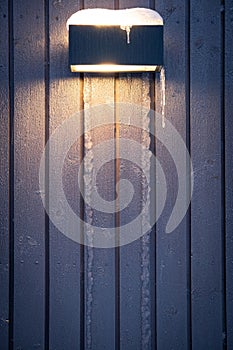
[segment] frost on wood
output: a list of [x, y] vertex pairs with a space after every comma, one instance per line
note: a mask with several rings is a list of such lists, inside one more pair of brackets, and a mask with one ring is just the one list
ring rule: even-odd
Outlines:
[[[151, 280], [150, 273], [150, 231], [141, 238], [141, 308], [141, 326], [142, 348], [145, 350], [151, 349], [151, 304], [150, 281]], [[142, 144], [145, 148], [149, 149], [150, 145], [150, 138], [149, 134], [150, 128], [150, 121], [149, 112], [150, 108], [149, 87], [149, 75], [144, 73], [142, 84], [142, 104], [148, 111], [148, 113], [143, 112], [142, 117], [142, 129], [145, 130], [142, 134]], [[142, 200], [145, 205], [146, 209], [142, 217], [142, 226], [147, 226], [150, 221], [150, 188], [148, 188], [148, 181], [150, 177], [150, 159], [143, 151], [142, 156], [142, 166], [144, 174], [142, 177]]]
[[[93, 292], [93, 266], [94, 252], [92, 246], [94, 232], [93, 225], [93, 210], [90, 206], [85, 206], [86, 222], [90, 224], [89, 226], [89, 230], [85, 232], [88, 241], [88, 245], [85, 252], [86, 254], [85, 262], [87, 275], [86, 280], [85, 310], [86, 322], [85, 334], [86, 350], [92, 350], [92, 314]], [[92, 202], [91, 201], [91, 197], [93, 186], [93, 144], [91, 134], [89, 131], [85, 133], [85, 141], [84, 145], [85, 149], [85, 153], [90, 151], [91, 157], [84, 157], [84, 187], [85, 197], [88, 203]], [[90, 129], [91, 117], [89, 109], [91, 100], [91, 78], [85, 78], [84, 91], [84, 127], [85, 131]]]

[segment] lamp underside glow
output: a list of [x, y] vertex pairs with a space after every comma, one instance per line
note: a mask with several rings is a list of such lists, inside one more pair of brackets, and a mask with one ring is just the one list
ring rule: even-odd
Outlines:
[[155, 65], [155, 66], [151, 65], [145, 66], [147, 65], [126, 65], [106, 64], [99, 64], [97, 65], [71, 65], [70, 68], [71, 68], [71, 72], [80, 72], [99, 73], [104, 72], [102, 73], [125, 72], [158, 72], [161, 70], [161, 66], [159, 66]]

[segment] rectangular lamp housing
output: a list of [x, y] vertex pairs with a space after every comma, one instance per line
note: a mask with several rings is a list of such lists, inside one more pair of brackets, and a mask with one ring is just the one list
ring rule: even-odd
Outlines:
[[155, 71], [160, 71], [163, 64], [163, 25], [139, 25], [133, 26], [130, 30], [130, 42], [127, 44], [127, 33], [118, 26], [70, 25], [69, 26], [69, 64], [72, 72], [132, 72]]

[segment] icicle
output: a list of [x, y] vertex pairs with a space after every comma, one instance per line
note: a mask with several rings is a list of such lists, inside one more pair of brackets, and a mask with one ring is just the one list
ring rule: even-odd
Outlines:
[[[86, 256], [85, 257], [85, 267], [87, 272], [87, 276], [85, 281], [86, 285], [85, 305], [86, 327], [85, 329], [86, 347], [87, 350], [92, 350], [92, 318], [93, 286], [94, 282], [93, 277], [93, 261], [94, 257], [93, 248], [90, 246], [93, 241], [94, 230], [93, 229], [93, 209], [86, 205], [85, 210], [86, 217], [85, 218], [86, 222], [90, 224], [90, 229], [85, 234], [88, 241], [88, 245], [85, 249]], [[91, 134], [90, 132], [85, 132], [85, 144], [84, 142], [85, 151], [92, 155], [88, 158], [84, 158], [84, 189], [86, 201], [87, 199], [90, 204], [93, 185], [92, 181], [93, 175], [93, 153], [92, 149], [93, 145]], [[84, 121], [84, 129], [88, 130], [90, 129], [91, 117], [89, 109], [91, 100], [91, 78], [87, 77], [84, 84], [84, 112], [85, 116]]]
[[[145, 350], [151, 349], [151, 306], [150, 283], [150, 233], [148, 233], [142, 237], [141, 242], [141, 280], [142, 284], [141, 289], [141, 319], [142, 341], [142, 348]], [[150, 188], [148, 188], [148, 182], [150, 178], [150, 158], [142, 152], [142, 166], [144, 174], [142, 177], [142, 202], [145, 209], [144, 213], [142, 216], [142, 227], [147, 226], [150, 221]], [[142, 136], [142, 145], [149, 150], [150, 144], [149, 127], [150, 123], [150, 119], [148, 113], [143, 112], [142, 117], [142, 128], [147, 131], [143, 131]], [[148, 88], [149, 86], [149, 75], [145, 74], [143, 77], [142, 90], [142, 104], [144, 108], [150, 110], [150, 101]]]
[[131, 27], [129, 26], [126, 27], [127, 39], [127, 44], [130, 44], [130, 33]]
[[162, 122], [162, 127], [165, 128], [165, 102], [166, 104], [165, 97], [165, 80], [166, 82], [165, 75], [165, 70], [163, 66], [160, 73], [160, 77], [161, 93], [161, 106]]
[[126, 31], [127, 39], [127, 44], [130, 44], [130, 33], [132, 26], [126, 25], [128, 26], [120, 26], [121, 29]]

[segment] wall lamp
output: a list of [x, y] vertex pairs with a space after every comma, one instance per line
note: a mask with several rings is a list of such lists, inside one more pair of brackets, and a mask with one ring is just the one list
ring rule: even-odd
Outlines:
[[73, 14], [67, 21], [67, 28], [69, 31], [69, 64], [72, 72], [135, 72], [160, 71], [163, 64], [163, 19], [156, 11], [144, 8], [133, 8], [121, 10], [113, 10], [96, 8], [81, 10]]

